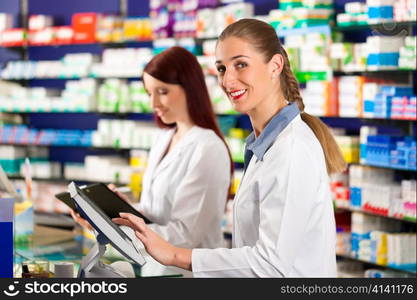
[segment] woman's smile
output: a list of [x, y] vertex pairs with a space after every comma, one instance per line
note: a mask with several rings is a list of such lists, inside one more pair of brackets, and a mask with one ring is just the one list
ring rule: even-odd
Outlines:
[[241, 98], [246, 94], [247, 90], [248, 89], [242, 89], [238, 90], [234, 90], [230, 92], [228, 92], [229, 98], [230, 96], [231, 100], [235, 101]]

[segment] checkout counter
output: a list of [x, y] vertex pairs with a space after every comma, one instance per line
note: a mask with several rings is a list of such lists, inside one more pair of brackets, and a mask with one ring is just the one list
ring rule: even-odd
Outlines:
[[[36, 224], [34, 230], [33, 238], [31, 242], [27, 243], [16, 244], [14, 251], [14, 278], [29, 277], [55, 277], [54, 266], [58, 264], [66, 263], [73, 266], [73, 278], [77, 277], [78, 272], [82, 258], [88, 253], [95, 243], [94, 236], [84, 232], [79, 226], [74, 226], [73, 229], [47, 226]], [[147, 254], [144, 249], [140, 249], [146, 261], [144, 265], [140, 266], [133, 263], [129, 264], [133, 267], [134, 277], [183, 277], [184, 273], [173, 267], [167, 267], [160, 264]], [[118, 268], [126, 269], [128, 260], [123, 257], [117, 250], [110, 245], [107, 245], [107, 251], [101, 259], [104, 263], [114, 265]], [[65, 216], [60, 216], [61, 220], [65, 220]], [[129, 266], [129, 274], [132, 268]], [[28, 266], [30, 270], [28, 275]], [[123, 272], [127, 270], [119, 270]]]
[[[137, 277], [191, 277], [191, 272], [181, 270], [177, 268], [164, 266], [160, 264], [147, 254], [145, 250], [133, 245], [124, 233], [106, 217], [104, 213], [94, 208], [94, 203], [78, 195], [79, 189], [72, 183], [75, 192], [74, 196], [81, 199], [77, 202], [82, 206], [84, 211], [89, 211], [89, 216], [95, 216], [95, 220], [101, 224], [97, 227], [99, 231], [103, 231], [98, 239], [91, 233], [87, 233], [68, 216], [61, 214], [35, 213], [32, 201], [14, 201], [20, 197], [10, 182], [0, 166], [0, 191], [6, 191], [6, 197], [4, 192], [0, 193], [0, 221], [2, 237], [0, 241], [0, 277], [10, 278], [51, 277], [77, 277], [80, 266], [85, 276], [89, 275], [106, 274], [111, 276], [99, 276], [103, 277], [111, 277], [121, 274], [128, 278]], [[109, 236], [118, 241], [118, 245], [121, 252], [125, 251], [124, 256], [109, 244]], [[54, 270], [56, 265], [59, 269], [66, 268], [65, 276], [55, 276], [55, 274], [65, 274]], [[95, 270], [106, 271], [103, 273], [91, 271], [89, 259], [94, 262]], [[96, 256], [90, 256], [98, 246], [99, 252]], [[131, 257], [140, 258], [140, 265], [134, 261], [139, 262]], [[117, 272], [106, 272], [112, 268]], [[130, 257], [129, 261], [126, 257]]]

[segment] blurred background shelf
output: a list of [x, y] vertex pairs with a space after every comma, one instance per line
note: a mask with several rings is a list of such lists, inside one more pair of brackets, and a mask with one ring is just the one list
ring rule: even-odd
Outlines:
[[369, 265], [373, 267], [384, 268], [391, 269], [391, 270], [403, 272], [408, 273], [415, 276], [416, 274], [416, 268], [403, 268], [394, 266], [386, 265], [382, 265], [372, 262], [356, 258], [353, 257], [348, 255], [341, 254], [337, 254], [337, 257], [354, 261], [356, 261]]
[[417, 223], [416, 219], [405, 217], [402, 218], [394, 216], [390, 216], [378, 213], [377, 213], [364, 209], [352, 207], [342, 207], [339, 206], [335, 207], [336, 211], [343, 211], [358, 212], [366, 214], [380, 217], [389, 219], [396, 220], [402, 222], [407, 222], [413, 224], [417, 224]]
[[336, 26], [332, 27], [333, 30], [338, 31], [361, 31], [369, 29], [383, 29], [392, 30], [397, 27], [409, 27], [416, 26], [416, 21], [409, 21], [397, 22], [387, 21], [382, 23], [368, 24], [353, 25], [347, 26]]

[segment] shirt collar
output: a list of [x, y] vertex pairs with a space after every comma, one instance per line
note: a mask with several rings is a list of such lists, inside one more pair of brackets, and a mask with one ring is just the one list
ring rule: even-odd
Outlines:
[[[278, 135], [284, 130], [287, 126], [300, 112], [297, 103], [293, 102], [281, 109], [269, 122], [259, 136], [256, 139], [254, 132], [249, 135], [246, 140], [246, 147], [245, 152], [250, 151], [256, 156], [258, 160], [263, 160], [263, 156], [273, 143]], [[246, 167], [249, 162], [245, 162]]]

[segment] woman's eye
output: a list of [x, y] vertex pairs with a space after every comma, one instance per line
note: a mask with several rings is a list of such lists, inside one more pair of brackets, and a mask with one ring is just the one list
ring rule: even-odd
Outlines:
[[163, 89], [159, 90], [158, 89], [158, 93], [161, 95], [165, 95], [169, 92], [167, 90]]
[[221, 66], [217, 67], [218, 74], [219, 73], [224, 73], [225, 71], [225, 67], [224, 66]]
[[247, 64], [245, 63], [238, 63], [237, 62], [236, 67], [240, 69], [241, 68], [243, 68], [247, 66]]

